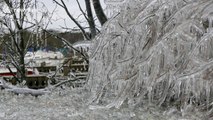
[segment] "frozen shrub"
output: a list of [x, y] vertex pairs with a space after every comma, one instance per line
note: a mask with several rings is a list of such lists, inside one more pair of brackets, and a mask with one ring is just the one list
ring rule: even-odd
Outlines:
[[90, 55], [90, 74], [88, 82], [88, 88], [92, 93], [91, 101], [97, 103], [106, 105], [106, 107], [120, 107], [124, 101], [126, 101], [133, 106], [143, 103], [148, 100], [151, 103], [167, 106], [172, 104], [176, 106], [181, 110], [185, 110], [188, 105], [194, 105], [203, 109], [209, 109], [212, 107], [213, 97], [213, 42], [213, 4], [212, 0], [126, 0], [126, 2], [123, 6], [120, 13], [107, 22], [101, 32], [94, 41], [93, 48]]

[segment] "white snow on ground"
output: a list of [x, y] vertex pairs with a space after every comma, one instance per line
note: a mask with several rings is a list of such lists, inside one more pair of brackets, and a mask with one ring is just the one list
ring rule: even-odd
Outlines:
[[4, 90], [0, 90], [0, 120], [168, 120], [187, 119], [200, 119], [201, 114], [197, 113], [198, 114], [187, 114], [184, 116], [174, 108], [166, 110], [160, 109], [156, 106], [140, 105], [134, 108], [123, 105], [119, 109], [113, 108], [107, 109], [103, 107], [95, 105], [93, 106], [87, 104], [89, 100], [88, 101], [89, 94], [83, 89], [78, 88], [74, 89], [66, 88], [66, 90], [61, 90], [57, 89], [54, 93], [48, 94], [42, 96], [34, 97], [30, 95], [15, 95]]

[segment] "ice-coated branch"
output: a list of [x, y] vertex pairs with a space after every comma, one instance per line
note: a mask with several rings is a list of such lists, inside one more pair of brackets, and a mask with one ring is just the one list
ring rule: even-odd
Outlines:
[[76, 78], [71, 78], [67, 80], [63, 81], [60, 82], [54, 85], [51, 85], [46, 88], [42, 89], [32, 89], [25, 87], [26, 88], [19, 87], [12, 85], [1, 78], [0, 81], [0, 87], [1, 89], [5, 89], [7, 91], [17, 94], [23, 94], [27, 95], [29, 94], [35, 96], [42, 95], [50, 93], [55, 89], [58, 87], [60, 87], [60, 86], [70, 82], [73, 82], [78, 81], [82, 79], [85, 79], [85, 77], [74, 77]]

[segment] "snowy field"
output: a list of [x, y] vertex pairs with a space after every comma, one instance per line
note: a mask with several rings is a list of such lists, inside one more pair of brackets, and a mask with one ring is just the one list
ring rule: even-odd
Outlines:
[[112, 108], [108, 109], [98, 106], [100, 107], [88, 105], [88, 95], [85, 90], [77, 89], [72, 90], [66, 87], [66, 90], [57, 90], [53, 93], [41, 96], [35, 97], [28, 95], [16, 95], [7, 92], [3, 90], [0, 90], [0, 120], [194, 120], [198, 120], [202, 119], [199, 114], [187, 114], [183, 116], [180, 112], [173, 108], [165, 110], [152, 106], [143, 105], [134, 107], [128, 107], [124, 104], [119, 108]]

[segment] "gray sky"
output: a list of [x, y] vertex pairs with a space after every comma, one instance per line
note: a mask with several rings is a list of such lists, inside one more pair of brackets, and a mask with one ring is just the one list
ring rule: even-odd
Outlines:
[[[59, 26], [66, 26], [70, 28], [72, 28], [76, 26], [70, 19], [65, 12], [64, 9], [58, 6], [56, 9], [56, 11], [54, 15], [53, 14], [53, 19], [51, 24], [49, 24], [48, 28], [53, 29], [57, 29], [62, 30], [60, 29], [61, 27]], [[64, 0], [66, 3], [67, 7], [68, 7], [71, 14], [76, 18], [77, 18], [81, 13], [78, 7], [76, 0]], [[37, 0], [44, 3], [47, 8], [50, 12], [54, 10], [56, 5], [56, 4], [51, 1], [53, 0]], [[84, 0], [79, 0], [79, 1], [81, 4], [83, 9], [85, 9], [85, 5]], [[100, 0], [100, 1], [102, 5], [104, 9], [105, 7], [104, 0]], [[83, 21], [82, 17], [81, 19], [80, 17], [79, 21]], [[42, 5], [38, 6], [41, 7], [41, 6]], [[59, 1], [61, 0], [57, 0]]]

